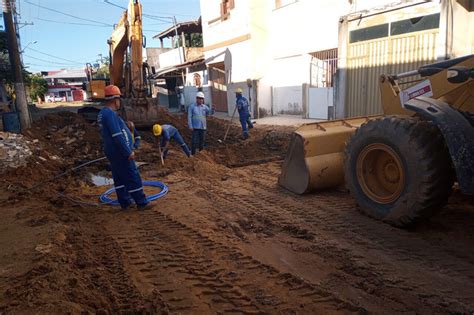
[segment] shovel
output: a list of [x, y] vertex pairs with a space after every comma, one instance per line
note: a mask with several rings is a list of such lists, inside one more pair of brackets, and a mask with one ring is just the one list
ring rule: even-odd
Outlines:
[[225, 134], [223, 140], [219, 139], [218, 140], [219, 143], [223, 143], [226, 139], [232, 123], [232, 121], [235, 115], [237, 109], [237, 105], [234, 109], [233, 113], [230, 120]]
[[161, 163], [163, 167], [164, 165], [164, 161], [162, 152], [161, 147], [162, 146], [158, 145], [159, 155], [160, 153]]

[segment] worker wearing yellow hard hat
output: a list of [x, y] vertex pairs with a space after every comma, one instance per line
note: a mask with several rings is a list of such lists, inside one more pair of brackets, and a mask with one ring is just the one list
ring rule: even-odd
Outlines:
[[168, 146], [170, 141], [174, 139], [176, 143], [180, 145], [184, 153], [189, 157], [192, 155], [188, 147], [183, 138], [177, 129], [173, 126], [169, 124], [164, 124], [162, 125], [158, 124], [154, 124], [152, 130], [153, 128], [153, 133], [155, 137], [160, 137], [160, 143], [159, 143], [161, 150], [163, 158], [165, 158], [168, 154]]
[[249, 129], [253, 128], [253, 125], [250, 119], [250, 108], [248, 100], [242, 95], [244, 91], [240, 88], [235, 89], [236, 99], [236, 109], [238, 110], [239, 114], [239, 118], [242, 128], [242, 137], [245, 141], [249, 136]]
[[115, 189], [120, 206], [126, 210], [131, 204], [131, 200], [134, 200], [139, 210], [144, 210], [150, 208], [144, 192], [141, 177], [134, 161], [135, 157], [132, 135], [124, 120], [116, 113], [120, 108], [120, 99], [121, 93], [119, 88], [114, 85], [110, 85], [105, 88], [106, 106], [98, 113], [98, 122], [103, 142], [104, 153], [109, 161], [111, 166]]

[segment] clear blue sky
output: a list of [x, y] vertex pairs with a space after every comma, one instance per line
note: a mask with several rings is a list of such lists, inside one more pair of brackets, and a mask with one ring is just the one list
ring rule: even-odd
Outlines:
[[[17, 0], [17, 8], [20, 14], [20, 23], [34, 23], [34, 25], [21, 26], [20, 32], [24, 63], [28, 71], [33, 72], [66, 68], [83, 68], [86, 62], [95, 63], [98, 58], [98, 54], [109, 55], [107, 40], [110, 36], [112, 31], [112, 25], [118, 22], [122, 14], [123, 10], [115, 6], [108, 4], [103, 0]], [[200, 15], [199, 0], [142, 0], [143, 13], [151, 17], [143, 17], [143, 24], [144, 34], [147, 38], [147, 47], [159, 47], [160, 42], [151, 37], [172, 25], [170, 18], [175, 16], [178, 22], [197, 19]], [[106, 0], [109, 2], [122, 7], [127, 7], [130, 0]], [[60, 13], [51, 11], [53, 10], [62, 12]], [[37, 41], [36, 45], [31, 43]]]

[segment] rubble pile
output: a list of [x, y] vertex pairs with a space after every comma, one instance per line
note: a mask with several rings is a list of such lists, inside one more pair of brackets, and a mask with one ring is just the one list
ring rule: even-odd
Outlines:
[[10, 168], [16, 168], [20, 166], [26, 165], [28, 159], [33, 153], [32, 149], [29, 147], [40, 141], [36, 140], [31, 141], [25, 138], [23, 135], [19, 134], [4, 132], [0, 132], [0, 173], [4, 172]]
[[76, 161], [93, 159], [102, 155], [101, 143], [99, 131], [97, 125], [88, 123], [82, 116], [68, 112], [63, 112], [55, 114], [48, 115], [33, 124], [29, 130], [25, 131], [25, 135], [31, 139], [36, 139], [40, 141], [43, 150], [41, 155], [48, 160], [56, 156], [58, 156], [65, 160], [66, 164], [70, 164]]

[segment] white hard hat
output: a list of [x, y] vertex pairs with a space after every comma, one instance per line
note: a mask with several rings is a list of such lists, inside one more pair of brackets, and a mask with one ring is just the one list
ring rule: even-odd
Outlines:
[[197, 98], [203, 98], [204, 100], [205, 97], [203, 92], [197, 92], [196, 97]]

